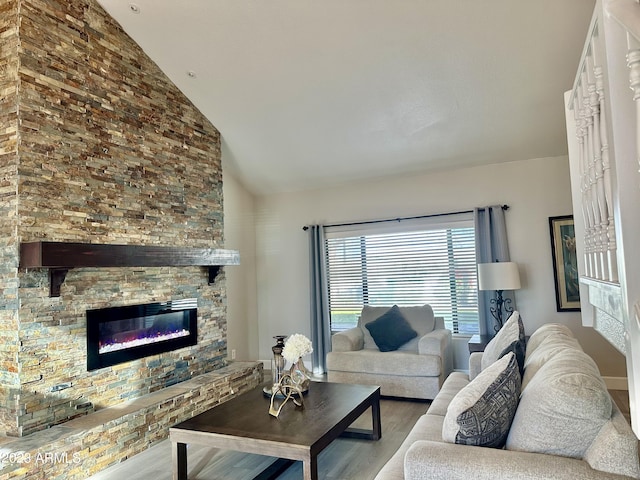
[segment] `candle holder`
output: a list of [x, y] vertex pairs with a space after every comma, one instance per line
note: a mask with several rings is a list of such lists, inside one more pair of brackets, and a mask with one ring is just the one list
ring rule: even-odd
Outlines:
[[284, 341], [287, 336], [285, 335], [278, 335], [273, 337], [276, 341], [276, 345], [272, 346], [273, 357], [271, 361], [271, 367], [272, 379], [271, 386], [266, 386], [262, 389], [265, 394], [270, 396], [277, 391], [282, 379], [283, 373], [284, 375], [285, 360], [282, 354], [284, 347]]

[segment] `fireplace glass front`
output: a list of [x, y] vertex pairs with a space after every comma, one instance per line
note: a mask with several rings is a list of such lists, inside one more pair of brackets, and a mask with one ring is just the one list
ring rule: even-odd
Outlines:
[[197, 298], [164, 302], [87, 310], [87, 367], [89, 371], [197, 344]]

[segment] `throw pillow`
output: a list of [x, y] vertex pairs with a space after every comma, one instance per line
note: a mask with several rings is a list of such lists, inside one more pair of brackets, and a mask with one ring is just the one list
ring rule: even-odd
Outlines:
[[513, 352], [509, 352], [482, 372], [472, 381], [456, 394], [448, 407], [443, 424], [442, 437], [444, 441], [451, 443], [498, 448], [502, 448], [505, 443], [517, 408], [520, 392], [520, 383], [521, 379], [517, 362]]
[[373, 338], [380, 351], [385, 352], [397, 350], [402, 345], [417, 336], [417, 332], [413, 330], [398, 308], [395, 304], [392, 308], [375, 320], [366, 324], [365, 326]]
[[481, 362], [481, 369], [483, 370], [509, 352], [515, 353], [521, 375], [524, 369], [525, 347], [525, 338], [524, 327], [518, 311], [514, 311], [502, 327], [485, 347]]
[[365, 325], [377, 319], [389, 310], [389, 307], [373, 307], [365, 305], [358, 320], [358, 327], [360, 327], [363, 333], [364, 341], [364, 349], [369, 349], [379, 351], [379, 349]]
[[[417, 337], [399, 347], [398, 350], [405, 351], [418, 352], [418, 343], [420, 338], [435, 329], [435, 318], [431, 305], [427, 305], [408, 307], [399, 307], [399, 311], [412, 328], [417, 332]], [[374, 307], [367, 305], [362, 309], [358, 322], [358, 326], [363, 331], [364, 344], [363, 348], [378, 351], [379, 349], [365, 325], [375, 320], [388, 311], [390, 307]]]

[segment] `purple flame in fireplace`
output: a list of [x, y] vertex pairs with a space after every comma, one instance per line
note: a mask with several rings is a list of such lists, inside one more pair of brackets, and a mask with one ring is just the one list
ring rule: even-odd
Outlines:
[[131, 319], [100, 323], [99, 354], [111, 352], [181, 337], [189, 335], [189, 330], [184, 328], [184, 321], [182, 312], [173, 312], [163, 314]]
[[176, 301], [100, 309], [87, 311], [87, 368], [91, 370], [196, 344], [197, 338], [197, 298]]

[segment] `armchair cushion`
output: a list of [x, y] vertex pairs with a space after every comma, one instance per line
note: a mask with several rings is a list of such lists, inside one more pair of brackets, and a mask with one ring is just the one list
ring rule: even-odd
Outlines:
[[437, 377], [442, 373], [441, 361], [440, 357], [429, 355], [422, 355], [398, 350], [390, 352], [381, 352], [377, 350], [365, 349], [355, 352], [334, 352], [327, 356], [327, 368], [334, 371], [371, 374], [372, 375], [392, 375], [409, 379], [413, 377]]
[[417, 336], [417, 332], [411, 327], [400, 311], [398, 305], [394, 306], [375, 320], [364, 325], [369, 331], [373, 339], [380, 351], [387, 352], [396, 350], [401, 346]]

